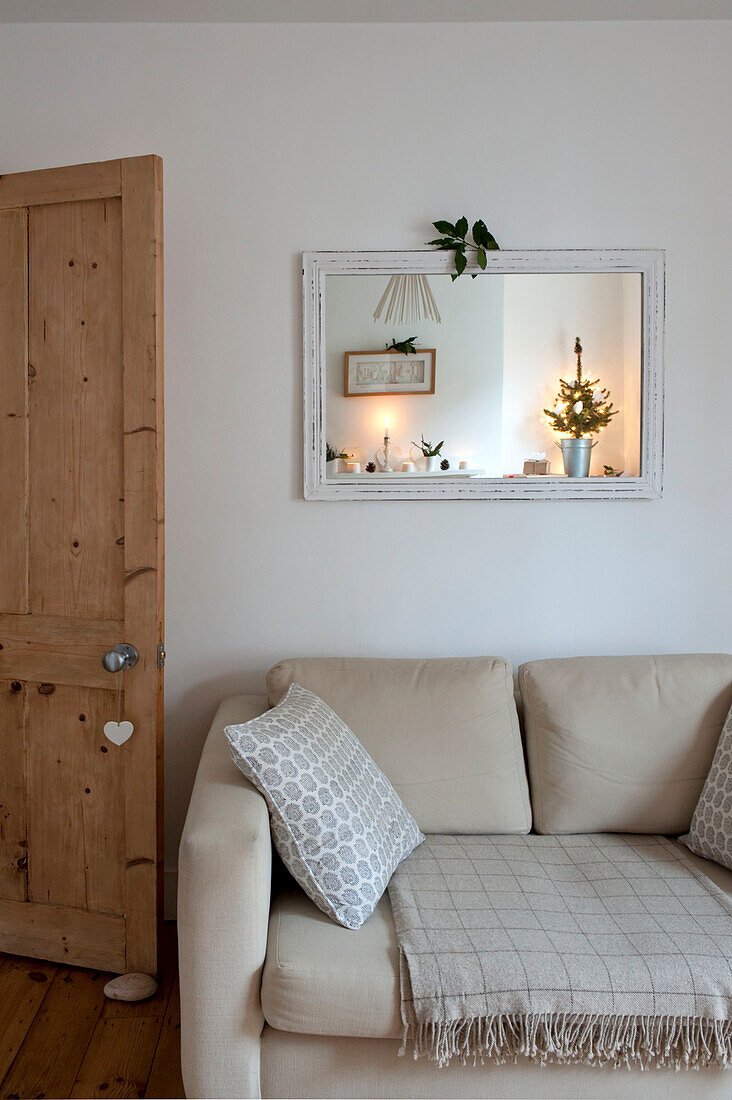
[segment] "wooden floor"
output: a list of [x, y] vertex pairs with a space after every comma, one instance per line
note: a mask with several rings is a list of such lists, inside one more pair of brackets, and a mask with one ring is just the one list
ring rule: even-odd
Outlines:
[[180, 1012], [175, 925], [166, 923], [158, 993], [148, 1001], [135, 1004], [108, 1001], [102, 993], [109, 974], [0, 954], [0, 1096], [4, 1098], [48, 1098], [135, 1097], [184, 1098], [180, 1067]]

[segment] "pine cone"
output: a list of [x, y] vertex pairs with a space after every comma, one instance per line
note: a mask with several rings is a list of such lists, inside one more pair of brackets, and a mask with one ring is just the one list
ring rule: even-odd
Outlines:
[[450, 468], [450, 464], [448, 460], [446, 458], [441, 461], [440, 466], [441, 470], [446, 471]]
[[370, 473], [376, 472], [376, 465], [374, 461], [370, 461], [365, 465], [365, 470]]

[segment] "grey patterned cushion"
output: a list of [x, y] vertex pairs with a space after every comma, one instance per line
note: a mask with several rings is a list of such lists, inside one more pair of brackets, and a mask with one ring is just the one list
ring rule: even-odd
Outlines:
[[732, 708], [727, 716], [707, 778], [692, 818], [689, 834], [679, 839], [694, 853], [732, 869]]
[[359, 928], [375, 908], [397, 865], [425, 838], [390, 783], [353, 734], [325, 702], [295, 682], [278, 705], [263, 715], [244, 724], [225, 727], [234, 762], [267, 800], [274, 843], [286, 867], [316, 905], [333, 920], [351, 929]]

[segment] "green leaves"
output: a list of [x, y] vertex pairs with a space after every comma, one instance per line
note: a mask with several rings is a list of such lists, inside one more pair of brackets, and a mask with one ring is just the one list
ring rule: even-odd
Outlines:
[[350, 458], [352, 456], [326, 442], [326, 461], [329, 462], [339, 458], [344, 459]]
[[394, 339], [391, 344], [386, 344], [386, 350], [392, 350], [406, 355], [411, 354], [416, 354], [415, 342], [417, 338], [416, 336], [398, 342]]
[[[476, 262], [479, 268], [485, 272], [487, 265], [487, 251], [500, 249], [496, 239], [490, 232], [482, 219], [475, 220], [472, 229], [472, 242], [468, 240], [468, 220], [463, 216], [454, 224], [444, 220], [434, 221], [433, 226], [444, 236], [428, 241], [429, 245], [440, 250], [455, 252], [455, 271], [451, 276], [454, 282], [467, 268], [467, 249], [474, 250]], [[471, 278], [477, 277], [478, 272], [471, 272]]]
[[452, 238], [438, 238], [427, 242], [430, 245], [445, 250], [450, 250], [460, 245], [461, 242]]
[[434, 457], [439, 455], [444, 444], [444, 440], [439, 442], [436, 446], [433, 447], [432, 443], [425, 441], [423, 434], [421, 436], [421, 441], [419, 444], [412, 440], [413, 447], [414, 446], [421, 450], [424, 457]]
[[499, 247], [495, 239], [482, 220], [477, 220], [474, 224], [472, 234], [476, 245], [485, 250], [497, 250]]

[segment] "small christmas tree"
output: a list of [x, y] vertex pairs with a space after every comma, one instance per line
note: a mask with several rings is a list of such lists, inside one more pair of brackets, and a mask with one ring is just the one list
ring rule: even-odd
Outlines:
[[583, 378], [581, 356], [583, 348], [577, 336], [574, 349], [577, 359], [577, 368], [575, 381], [569, 382], [560, 378], [560, 392], [555, 401], [554, 410], [543, 409], [554, 430], [577, 438], [588, 437], [602, 430], [617, 413], [609, 399], [610, 395], [607, 389], [599, 387], [599, 378], [592, 381]]

